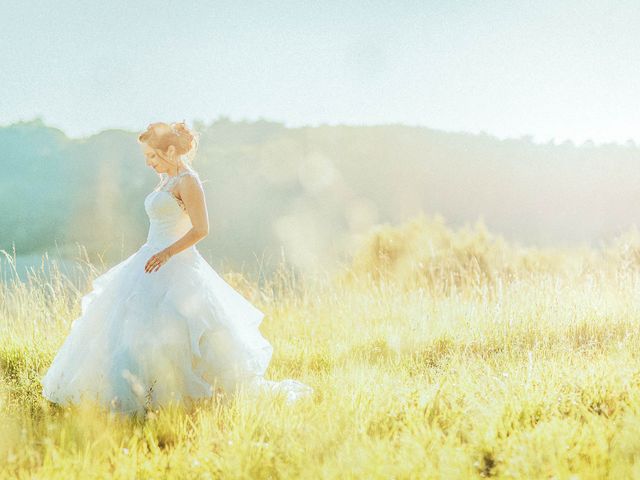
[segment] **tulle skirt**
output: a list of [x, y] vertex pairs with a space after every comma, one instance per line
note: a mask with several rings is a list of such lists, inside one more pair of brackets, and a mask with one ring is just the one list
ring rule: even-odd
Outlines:
[[251, 394], [267, 391], [282, 391], [290, 402], [312, 393], [312, 388], [293, 379], [274, 381], [263, 378], [274, 349], [259, 330], [264, 314], [218, 275], [193, 246], [172, 257], [156, 271], [146, 274], [144, 267], [149, 258], [160, 249], [145, 243], [138, 251], [93, 280], [92, 290], [81, 299], [81, 315], [73, 321], [68, 335], [42, 380], [42, 395], [51, 401], [63, 405], [78, 403], [85, 397], [112, 410], [125, 413], [142, 412], [150, 408], [202, 398], [208, 398], [217, 393], [229, 400], [242, 388]]

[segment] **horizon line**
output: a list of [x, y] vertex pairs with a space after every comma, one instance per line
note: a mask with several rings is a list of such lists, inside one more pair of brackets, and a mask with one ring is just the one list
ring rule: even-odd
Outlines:
[[[519, 136], [502, 136], [482, 130], [475, 132], [460, 130], [448, 130], [431, 127], [427, 125], [396, 122], [364, 124], [334, 123], [324, 122], [313, 124], [288, 125], [285, 121], [270, 119], [260, 116], [255, 119], [244, 117], [235, 120], [229, 115], [220, 113], [216, 119], [204, 120], [195, 117], [188, 122], [193, 126], [196, 122], [204, 124], [208, 128], [220, 122], [227, 122], [235, 124], [249, 124], [266, 123], [279, 124], [284, 128], [290, 130], [309, 128], [335, 127], [360, 128], [391, 127], [401, 127], [426, 130], [453, 135], [470, 135], [478, 137], [489, 137], [500, 142], [518, 141], [537, 146], [572, 146], [576, 148], [618, 147], [627, 148], [638, 148], [640, 145], [636, 143], [634, 139], [629, 138], [622, 142], [617, 140], [600, 141], [589, 138], [584, 140], [580, 143], [574, 139], [552, 137], [545, 140], [534, 140], [535, 134], [523, 134]], [[43, 115], [37, 115], [28, 120], [22, 119], [5, 124], [0, 124], [0, 128], [9, 128], [15, 125], [28, 124], [36, 124], [60, 131], [68, 140], [86, 140], [109, 131], [121, 131], [135, 133], [135, 130], [125, 127], [106, 127], [89, 134], [78, 136], [71, 136], [64, 129], [45, 120]]]

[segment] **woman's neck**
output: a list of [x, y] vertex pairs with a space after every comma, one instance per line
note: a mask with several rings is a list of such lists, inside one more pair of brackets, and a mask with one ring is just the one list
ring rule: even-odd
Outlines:
[[166, 172], [169, 177], [173, 177], [178, 175], [180, 172], [185, 170], [184, 167], [181, 171], [179, 166], [178, 168], [177, 166], [175, 173], [174, 173], [171, 171]]

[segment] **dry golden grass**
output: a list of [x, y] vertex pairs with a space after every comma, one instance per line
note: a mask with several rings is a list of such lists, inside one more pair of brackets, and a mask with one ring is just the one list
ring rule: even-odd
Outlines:
[[191, 409], [165, 408], [141, 419], [119, 419], [89, 405], [62, 409], [41, 399], [39, 381], [78, 313], [81, 293], [59, 273], [46, 280], [35, 275], [28, 284], [8, 283], [0, 287], [0, 476], [26, 478], [408, 478], [547, 478], [604, 479], [640, 478], [640, 265], [638, 233], [633, 232], [598, 250], [540, 250], [515, 246], [489, 234], [481, 225], [454, 233], [439, 220], [420, 217], [398, 228], [383, 226], [370, 234], [350, 264], [337, 275], [300, 279], [284, 268], [260, 289], [238, 273], [224, 276], [268, 314], [261, 329], [275, 347], [268, 378], [296, 378], [315, 387], [314, 396], [291, 406], [278, 397], [249, 401], [242, 396], [226, 406], [210, 400]]

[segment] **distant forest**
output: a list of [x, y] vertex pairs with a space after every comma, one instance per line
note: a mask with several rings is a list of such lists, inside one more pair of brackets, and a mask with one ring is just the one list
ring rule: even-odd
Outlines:
[[[484, 134], [455, 133], [401, 125], [359, 126], [327, 126], [292, 128], [271, 121], [235, 122], [223, 116], [212, 123], [193, 122], [202, 139], [193, 165], [205, 182], [211, 234], [197, 248], [213, 263], [253, 269], [259, 260], [267, 270], [283, 256], [301, 269], [330, 265], [349, 254], [363, 235], [375, 224], [401, 222], [419, 213], [442, 215], [449, 225], [456, 226], [483, 220], [488, 229], [511, 240], [530, 245], [598, 244], [640, 223], [640, 149], [634, 143], [612, 144], [535, 143], [528, 137], [503, 140]], [[77, 252], [76, 244], [85, 245], [90, 252], [114, 262], [131, 254], [145, 241], [148, 223], [142, 200], [157, 185], [158, 177], [145, 163], [134, 132], [111, 129], [86, 138], [72, 139], [38, 119], [0, 127], [0, 248], [12, 251], [14, 244], [18, 255], [48, 251]]]

